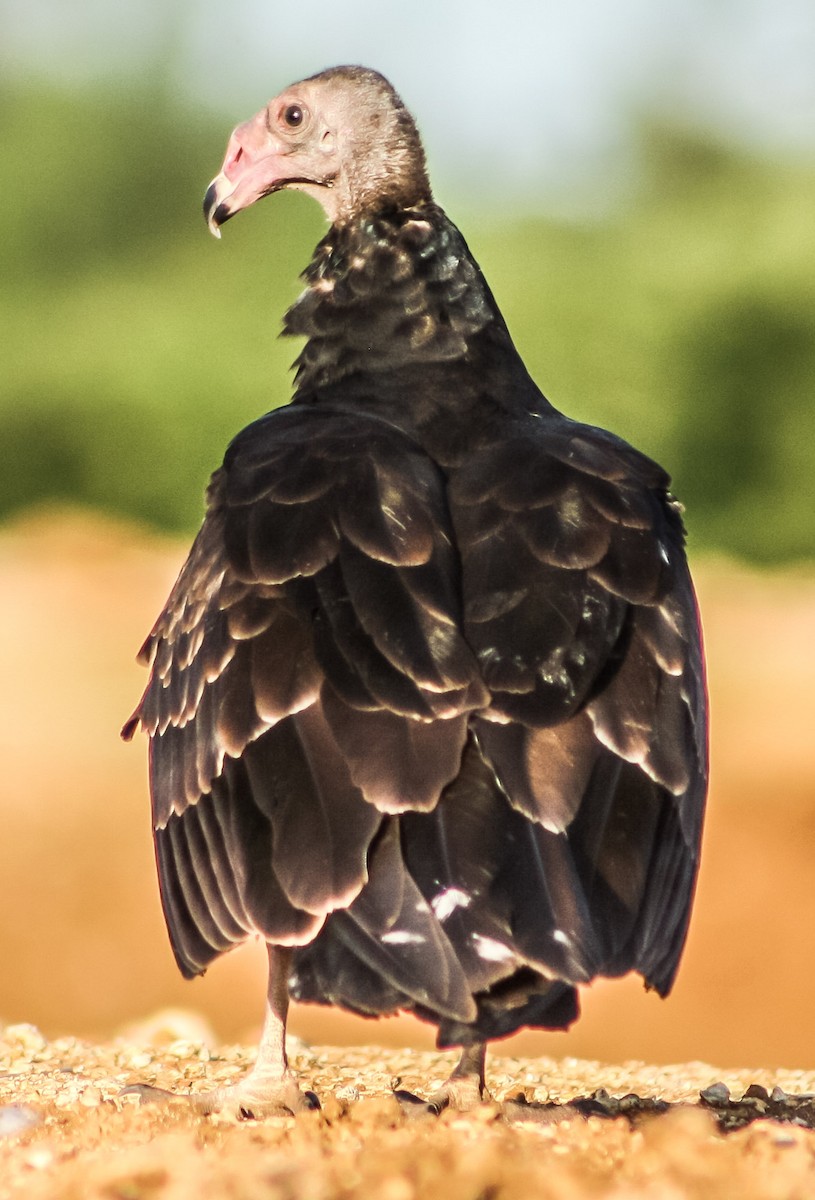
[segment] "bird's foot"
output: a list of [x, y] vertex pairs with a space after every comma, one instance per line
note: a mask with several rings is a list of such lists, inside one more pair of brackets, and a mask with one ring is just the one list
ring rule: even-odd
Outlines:
[[250, 1075], [234, 1084], [216, 1088], [200, 1093], [178, 1093], [144, 1084], [130, 1085], [122, 1090], [121, 1095], [138, 1095], [142, 1103], [163, 1102], [178, 1100], [188, 1103], [195, 1112], [205, 1116], [214, 1113], [226, 1113], [242, 1120], [285, 1114], [291, 1114], [320, 1108], [319, 1100], [314, 1092], [301, 1090], [294, 1075], [287, 1071], [282, 1077], [255, 1079]]
[[463, 1074], [455, 1072], [426, 1100], [407, 1090], [398, 1088], [398, 1081], [393, 1093], [405, 1113], [409, 1115], [431, 1114], [438, 1115], [446, 1109], [461, 1112], [471, 1111], [483, 1103], [489, 1103], [492, 1098], [479, 1074]]
[[440, 1112], [447, 1108], [462, 1112], [471, 1110], [492, 1099], [479, 1074], [458, 1074], [454, 1072], [430, 1098], [428, 1102]]

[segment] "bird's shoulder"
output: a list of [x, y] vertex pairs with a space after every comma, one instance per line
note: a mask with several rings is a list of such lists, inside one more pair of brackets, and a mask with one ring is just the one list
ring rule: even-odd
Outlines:
[[680, 506], [670, 493], [670, 477], [660, 465], [611, 432], [568, 419], [553, 408], [543, 407], [506, 420], [501, 435], [482, 438], [457, 457], [449, 473], [449, 495], [458, 538], [464, 549], [500, 543], [508, 537], [520, 539], [536, 562], [566, 571], [583, 571], [628, 602], [652, 602], [670, 583], [672, 562], [684, 556], [684, 529]]

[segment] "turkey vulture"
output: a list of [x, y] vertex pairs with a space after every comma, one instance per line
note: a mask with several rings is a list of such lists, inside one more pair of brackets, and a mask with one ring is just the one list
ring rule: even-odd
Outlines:
[[258, 419], [234, 438], [209, 486], [206, 517], [165, 607], [140, 653], [151, 680], [123, 735], [140, 726], [149, 734], [153, 829], [163, 910], [177, 964], [188, 978], [252, 934], [269, 944], [269, 999], [257, 1065], [243, 1081], [192, 1099], [205, 1111], [222, 1106], [253, 1113], [308, 1103], [287, 1065], [284, 1042], [288, 996], [371, 1016], [407, 1010], [436, 1026], [439, 1047], [462, 1047], [461, 1061], [437, 1101], [465, 1102], [483, 1092], [485, 1045], [522, 1027], [565, 1028], [578, 1016], [578, 985], [636, 970], [664, 997], [672, 985], [686, 934], [697, 869], [706, 784], [706, 700], [700, 631], [680, 512], [663, 469], [613, 434], [568, 419], [547, 402], [521, 361], [489, 288], [458, 230], [433, 200], [416, 124], [388, 81], [369, 69], [340, 66], [293, 85], [235, 131], [203, 205], [211, 232], [259, 198], [289, 187], [319, 200], [331, 224], [303, 276], [306, 287], [285, 316], [284, 333], [304, 337], [291, 403]]

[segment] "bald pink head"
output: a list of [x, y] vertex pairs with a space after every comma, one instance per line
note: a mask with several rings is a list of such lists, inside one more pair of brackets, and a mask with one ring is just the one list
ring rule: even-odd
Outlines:
[[254, 117], [236, 128], [231, 136], [223, 166], [205, 194], [204, 212], [211, 231], [218, 237], [221, 224], [262, 197], [284, 188], [303, 190], [319, 201], [332, 223], [345, 223], [364, 213], [399, 205], [407, 206], [431, 199], [424, 154], [414, 121], [388, 81], [375, 72], [359, 67], [338, 67], [288, 87]]

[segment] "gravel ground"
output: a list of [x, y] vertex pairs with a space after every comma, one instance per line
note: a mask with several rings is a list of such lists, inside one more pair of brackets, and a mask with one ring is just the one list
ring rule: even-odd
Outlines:
[[184, 1200], [208, 1196], [244, 1200], [328, 1200], [370, 1197], [374, 1200], [501, 1200], [506, 1197], [678, 1200], [682, 1197], [794, 1200], [815, 1195], [815, 1071], [721, 1071], [701, 1063], [656, 1067], [632, 1062], [614, 1067], [575, 1059], [529, 1059], [489, 1056], [488, 1080], [494, 1099], [471, 1112], [434, 1115], [394, 1097], [394, 1088], [427, 1095], [443, 1081], [452, 1065], [449, 1055], [403, 1050], [295, 1046], [292, 1064], [321, 1098], [322, 1110], [256, 1121], [194, 1116], [182, 1101], [145, 1105], [119, 1092], [137, 1081], [180, 1090], [196, 1090], [234, 1077], [249, 1066], [253, 1050], [236, 1046], [213, 1048], [189, 1039], [118, 1039], [101, 1045], [64, 1037], [49, 1043], [32, 1025], [16, 1025], [0, 1030], [0, 1200]]

